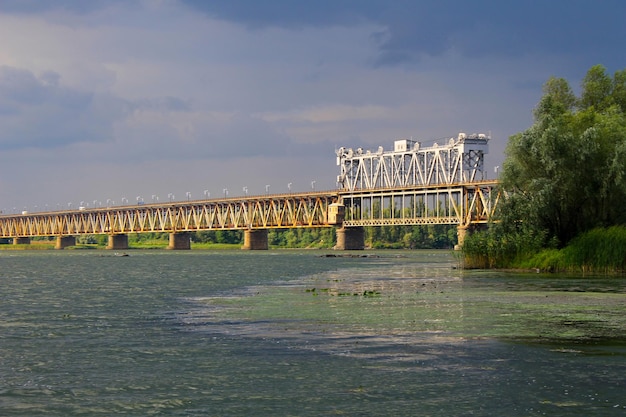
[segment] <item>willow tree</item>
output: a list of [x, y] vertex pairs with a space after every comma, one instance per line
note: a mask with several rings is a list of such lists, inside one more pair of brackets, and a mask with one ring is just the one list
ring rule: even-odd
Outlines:
[[598, 64], [588, 71], [581, 84], [581, 94], [577, 98], [566, 80], [553, 77], [545, 83], [541, 100], [534, 112], [534, 124], [527, 130], [510, 137], [506, 150], [500, 186], [509, 194], [501, 208], [500, 234], [512, 234], [532, 239], [540, 246], [563, 246], [580, 233], [595, 228], [626, 223], [626, 70], [616, 72], [613, 77], [608, 76], [604, 67]]

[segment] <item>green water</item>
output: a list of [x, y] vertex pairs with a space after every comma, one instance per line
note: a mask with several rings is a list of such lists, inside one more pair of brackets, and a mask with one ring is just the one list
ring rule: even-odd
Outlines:
[[319, 251], [211, 252], [131, 251], [129, 257], [106, 256], [109, 252], [40, 252], [0, 253], [0, 416], [148, 416], [309, 416], [332, 415], [361, 416], [398, 415], [433, 416], [626, 416], [626, 278], [579, 277], [458, 270], [452, 253], [424, 251], [364, 252], [355, 257], [326, 257]]

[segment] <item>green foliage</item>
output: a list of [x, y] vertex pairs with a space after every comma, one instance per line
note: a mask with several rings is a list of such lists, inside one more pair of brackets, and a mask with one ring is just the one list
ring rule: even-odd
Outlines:
[[578, 235], [594, 228], [626, 223], [626, 212], [623, 208], [626, 200], [626, 71], [617, 72], [613, 78], [606, 75], [604, 67], [594, 65], [583, 79], [581, 97], [575, 98], [566, 80], [551, 78], [544, 87], [544, 95], [535, 110], [535, 123], [527, 130], [511, 137], [507, 146], [500, 185], [509, 195], [500, 206], [500, 226], [498, 230], [506, 236], [530, 236], [541, 238], [540, 247], [549, 247], [555, 243], [562, 248]]
[[456, 226], [446, 225], [425, 225], [423, 226], [391, 226], [371, 227], [365, 228], [365, 237], [366, 245], [375, 249], [452, 249], [457, 242]]
[[570, 268], [576, 268], [586, 272], [605, 272], [626, 271], [626, 227], [622, 226], [614, 226], [606, 229], [594, 229], [577, 237], [570, 245], [563, 250], [563, 254], [565, 261]]
[[464, 262], [465, 267], [470, 268], [502, 268], [511, 266], [541, 250], [541, 243], [544, 239], [542, 233], [529, 229], [523, 228], [513, 231], [506, 231], [498, 224], [492, 224], [487, 230], [474, 232], [466, 236], [463, 246]]

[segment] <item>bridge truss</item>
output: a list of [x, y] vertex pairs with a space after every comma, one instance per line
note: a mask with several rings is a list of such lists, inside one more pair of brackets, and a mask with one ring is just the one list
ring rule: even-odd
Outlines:
[[466, 228], [475, 224], [486, 224], [492, 219], [500, 198], [496, 180], [487, 180], [471, 183], [433, 186], [429, 187], [415, 187], [363, 190], [342, 193], [342, 199], [345, 209], [343, 225], [347, 227], [361, 226], [414, 225], [442, 224], [455, 225]]
[[449, 185], [479, 181], [484, 179], [484, 156], [487, 152], [489, 137], [483, 134], [467, 135], [461, 132], [456, 139], [451, 137], [443, 147], [436, 143], [432, 146], [423, 148], [419, 142], [411, 140], [399, 140], [394, 142], [394, 150], [385, 152], [381, 146], [376, 152], [364, 151], [361, 147], [355, 150], [342, 147], [337, 152], [337, 163], [340, 167], [340, 175], [336, 178], [341, 189], [353, 191], [360, 189], [397, 188], [418, 186], [423, 187], [435, 186], [444, 184]]
[[262, 196], [149, 205], [123, 206], [117, 207], [27, 214], [0, 217], [0, 237], [60, 236], [90, 234], [118, 234], [156, 232], [173, 232], [233, 229], [258, 229], [330, 226], [328, 219], [328, 206], [339, 199], [336, 192], [318, 192], [316, 193]]
[[482, 134], [467, 135], [461, 132], [457, 137], [446, 140], [444, 145], [435, 144], [429, 147], [422, 147], [419, 141], [404, 140], [395, 141], [393, 151], [385, 151], [380, 146], [376, 152], [341, 148], [337, 152], [337, 164], [341, 168], [337, 180], [345, 209], [344, 226], [420, 225], [425, 224], [448, 224], [466, 228], [473, 224], [486, 223], [491, 220], [500, 198], [495, 180], [485, 180], [484, 157], [488, 150], [489, 136]]

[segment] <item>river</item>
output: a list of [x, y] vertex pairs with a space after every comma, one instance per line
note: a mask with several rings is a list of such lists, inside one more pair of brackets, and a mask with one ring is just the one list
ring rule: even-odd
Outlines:
[[130, 250], [125, 258], [103, 251], [0, 251], [0, 416], [373, 416], [626, 416], [626, 279], [622, 277], [591, 277], [460, 270], [455, 254], [445, 251], [369, 251], [349, 254], [329, 251], [188, 251]]

